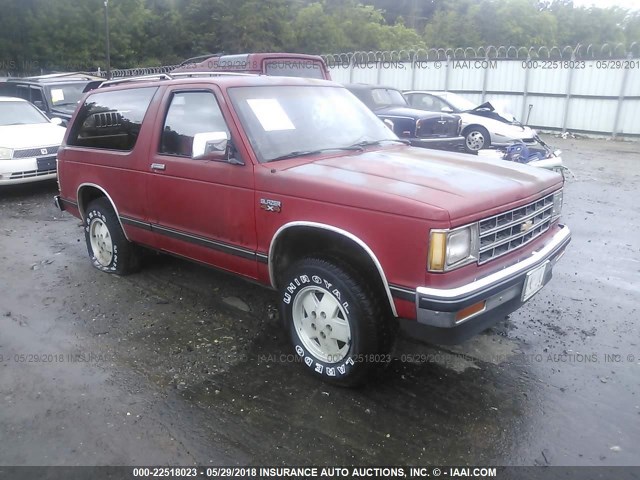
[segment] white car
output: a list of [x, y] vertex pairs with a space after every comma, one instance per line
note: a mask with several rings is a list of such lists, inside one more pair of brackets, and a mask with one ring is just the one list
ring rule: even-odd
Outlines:
[[465, 150], [470, 153], [474, 153], [484, 148], [493, 147], [505, 147], [516, 141], [520, 140], [526, 143], [535, 143], [537, 134], [534, 130], [520, 123], [511, 115], [499, 112], [488, 102], [478, 106], [467, 99], [454, 93], [441, 91], [409, 91], [404, 93], [409, 105], [413, 108], [430, 111], [453, 113], [460, 116], [462, 121], [462, 134], [465, 139]]
[[65, 128], [60, 126], [60, 119], [49, 120], [40, 110], [26, 100], [10, 97], [0, 97], [0, 185], [15, 184], [51, 179], [55, 179], [57, 171], [56, 162], [57, 152], [65, 133]]

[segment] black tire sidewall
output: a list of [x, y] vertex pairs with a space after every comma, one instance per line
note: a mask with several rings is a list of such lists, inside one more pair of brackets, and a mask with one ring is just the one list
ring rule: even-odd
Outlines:
[[[280, 289], [280, 306], [281, 316], [292, 342], [295, 352], [307, 369], [323, 380], [338, 384], [353, 385], [359, 383], [369, 372], [369, 360], [376, 355], [376, 347], [375, 330], [372, 326], [375, 319], [366, 317], [373, 314], [372, 306], [367, 303], [365, 290], [358, 287], [357, 280], [335, 265], [318, 259], [310, 259], [299, 262], [290, 269], [283, 279], [283, 285]], [[299, 337], [294, 324], [292, 309], [297, 294], [304, 288], [313, 285], [321, 287], [342, 305], [349, 323], [351, 334], [351, 342], [348, 353], [339, 362], [329, 363], [315, 357], [305, 346]]]
[[[122, 250], [126, 248], [126, 241], [120, 227], [116, 216], [112, 209], [101, 200], [96, 200], [90, 204], [86, 211], [84, 224], [87, 249], [91, 260], [94, 267], [105, 272], [119, 274], [124, 270], [123, 265]], [[92, 222], [96, 219], [100, 219], [106, 226], [109, 231], [112, 243], [113, 251], [112, 259], [109, 265], [105, 266], [98, 261], [93, 251], [90, 236], [90, 229]]]

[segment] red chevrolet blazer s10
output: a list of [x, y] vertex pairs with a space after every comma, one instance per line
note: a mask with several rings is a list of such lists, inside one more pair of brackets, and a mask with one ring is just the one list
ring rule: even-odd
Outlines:
[[87, 93], [74, 114], [57, 158], [60, 192], [55, 204], [84, 221], [87, 248], [93, 265], [104, 272], [124, 275], [138, 268], [140, 246], [165, 252], [223, 269], [278, 290], [280, 315], [302, 364], [318, 377], [342, 385], [361, 384], [390, 349], [398, 326], [415, 336], [437, 343], [459, 342], [488, 327], [526, 302], [551, 279], [552, 271], [570, 240], [570, 230], [559, 222], [563, 195], [561, 175], [524, 165], [408, 146], [346, 89], [330, 81], [282, 77], [224, 75], [126, 82]]

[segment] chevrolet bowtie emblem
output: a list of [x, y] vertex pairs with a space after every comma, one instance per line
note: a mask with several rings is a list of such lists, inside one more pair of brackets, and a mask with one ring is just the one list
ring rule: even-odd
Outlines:
[[531, 219], [521, 224], [520, 231], [522, 232], [526, 232], [532, 228], [533, 226], [533, 220]]

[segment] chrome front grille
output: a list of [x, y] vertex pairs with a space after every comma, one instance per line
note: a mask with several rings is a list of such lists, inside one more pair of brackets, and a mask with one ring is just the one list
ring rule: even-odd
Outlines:
[[553, 193], [543, 198], [524, 206], [490, 217], [479, 222], [479, 265], [508, 253], [530, 242], [548, 230], [552, 221]]
[[40, 157], [44, 156], [53, 155], [57, 153], [59, 146], [53, 144], [53, 146], [25, 149], [20, 149], [14, 150], [13, 155], [13, 159], [23, 158]]

